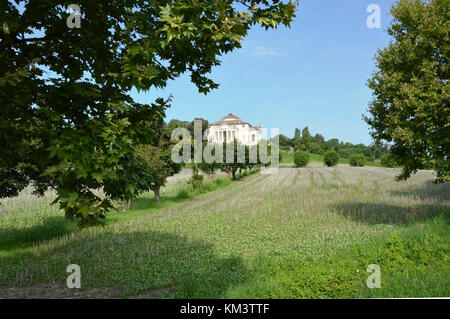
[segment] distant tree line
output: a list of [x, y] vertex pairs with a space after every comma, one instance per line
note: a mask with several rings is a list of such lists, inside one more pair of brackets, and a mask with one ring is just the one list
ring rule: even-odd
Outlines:
[[[205, 133], [209, 125], [208, 121], [202, 118], [196, 118], [192, 121], [182, 121], [177, 119], [173, 119], [168, 122], [166, 126], [168, 131], [170, 132], [177, 128], [185, 128], [189, 131], [191, 138], [191, 163], [188, 164], [193, 170], [193, 175], [190, 182], [194, 188], [201, 186], [203, 178], [203, 176], [199, 174], [199, 170], [212, 177], [219, 170], [230, 174], [233, 180], [238, 178], [242, 171], [251, 171], [255, 168], [257, 169], [262, 166], [267, 166], [271, 164], [268, 158], [263, 160], [260, 158], [259, 145], [251, 146], [243, 145], [237, 140], [232, 141], [228, 144], [233, 144], [233, 160], [230, 162], [226, 155], [227, 144], [223, 144], [222, 155], [223, 157], [221, 163], [207, 163], [205, 160], [200, 163], [194, 163], [193, 159], [194, 132], [194, 122], [200, 120], [202, 124], [201, 131], [202, 137], [205, 137]], [[271, 146], [267, 143], [267, 156], [270, 156], [271, 152]], [[204, 138], [202, 144], [202, 149], [206, 148], [207, 142]], [[254, 160], [250, 160], [250, 154], [256, 154]], [[243, 154], [239, 154], [238, 148], [242, 148]], [[255, 150], [251, 150], [254, 146]], [[241, 159], [241, 155], [245, 156]], [[264, 141], [260, 141], [262, 144]]]
[[351, 157], [353, 155], [362, 154], [370, 159], [380, 159], [382, 155], [389, 153], [389, 148], [388, 144], [377, 142], [373, 142], [371, 145], [367, 146], [361, 143], [359, 144], [353, 144], [349, 142], [345, 142], [341, 141], [336, 138], [325, 140], [324, 136], [318, 133], [313, 136], [309, 131], [308, 127], [306, 127], [301, 131], [296, 127], [293, 139], [281, 134], [279, 136], [279, 141], [280, 149], [286, 151], [294, 150], [295, 151], [303, 151], [311, 153], [324, 155], [328, 151], [333, 150], [337, 152], [340, 157], [347, 158]]

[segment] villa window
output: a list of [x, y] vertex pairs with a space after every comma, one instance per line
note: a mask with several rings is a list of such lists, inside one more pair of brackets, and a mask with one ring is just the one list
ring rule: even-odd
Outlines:
[[255, 134], [252, 134], [252, 142], [255, 142]]

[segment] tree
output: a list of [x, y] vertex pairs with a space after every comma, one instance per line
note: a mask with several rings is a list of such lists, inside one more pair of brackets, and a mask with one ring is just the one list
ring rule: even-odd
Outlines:
[[381, 161], [382, 166], [387, 167], [388, 167], [392, 168], [396, 166], [396, 162], [392, 155], [390, 154], [383, 154], [385, 155], [381, 156]]
[[212, 163], [208, 163], [204, 161], [200, 163], [198, 163], [198, 168], [203, 172], [208, 175], [210, 175], [211, 178], [213, 178], [215, 173], [219, 168], [220, 170], [220, 166], [219, 164], [214, 162]]
[[430, 165], [436, 170], [438, 182], [450, 181], [450, 117], [449, 88], [450, 69], [448, 65], [450, 33], [448, 22], [450, 18], [450, 6], [448, 0], [400, 0], [391, 8], [393, 19], [387, 33], [392, 37], [392, 41], [386, 48], [379, 50], [375, 60], [377, 69], [368, 83], [374, 97], [369, 106], [369, 116], [364, 117], [372, 130], [371, 135], [377, 140], [384, 140], [392, 144], [390, 152], [394, 160], [403, 167], [402, 173], [397, 178], [403, 180], [408, 178], [419, 169]]
[[181, 170], [181, 164], [176, 163], [172, 160], [171, 155], [172, 146], [170, 139], [170, 130], [166, 127], [161, 129], [162, 133], [159, 137], [154, 145], [139, 145], [136, 150], [136, 154], [139, 161], [141, 161], [142, 169], [145, 173], [143, 178], [139, 181], [140, 191], [151, 189], [154, 193], [156, 202], [160, 202], [160, 189], [167, 183], [167, 177], [172, 176]]
[[376, 159], [379, 159], [383, 154], [387, 154], [389, 151], [389, 145], [380, 141], [373, 141], [370, 146], [370, 150], [371, 149], [373, 153], [373, 157]]
[[291, 149], [289, 148], [294, 147], [294, 144], [293, 139], [290, 138], [282, 134], [281, 133], [278, 137], [280, 147], [284, 147], [286, 149]]
[[339, 144], [339, 140], [335, 138], [333, 138], [329, 140], [325, 143], [325, 151], [332, 150], [338, 151], [340, 146]]
[[[160, 99], [149, 105], [136, 103], [128, 93], [133, 87], [139, 91], [165, 87], [168, 82], [187, 72], [200, 93], [206, 93], [219, 86], [208, 75], [214, 66], [220, 65], [219, 57], [241, 46], [241, 41], [252, 25], [257, 23], [268, 29], [282, 24], [289, 26], [295, 14], [295, 4], [261, 0], [217, 1], [201, 1], [179, 0], [146, 1], [142, 0], [96, 1], [78, 0], [81, 11], [81, 28], [68, 29], [66, 7], [56, 0], [38, 1], [20, 1], [20, 7], [11, 1], [1, 1], [0, 6], [0, 19], [3, 28], [0, 32], [0, 132], [2, 139], [0, 146], [0, 175], [7, 175], [9, 181], [0, 183], [0, 197], [14, 195], [30, 182], [41, 195], [48, 188], [56, 189], [58, 195], [57, 200], [68, 217], [78, 217], [86, 221], [94, 221], [109, 211], [113, 199], [127, 200], [134, 197], [139, 187], [140, 165], [135, 156], [135, 146], [152, 144], [159, 123], [164, 117], [168, 102]], [[95, 191], [103, 188], [104, 196], [100, 198]]]
[[181, 121], [176, 119], [171, 119], [167, 125], [167, 128], [171, 131], [172, 131], [176, 128], [186, 128], [189, 126], [190, 122], [186, 121]]
[[[247, 162], [248, 146], [243, 145], [235, 139], [233, 142], [227, 143], [223, 143], [223, 162], [221, 165], [221, 169], [227, 173], [231, 174], [233, 180], [237, 179], [236, 178], [236, 173], [238, 169], [245, 169], [247, 166]], [[228, 149], [229, 155], [227, 155], [227, 147]]]
[[315, 142], [321, 145], [325, 142], [325, 140], [324, 136], [318, 133], [313, 137], [315, 138], [313, 138]]
[[192, 160], [192, 175], [188, 182], [194, 189], [198, 189], [202, 187], [203, 183], [203, 175], [199, 174], [199, 164], [195, 163]]
[[255, 145], [246, 146], [246, 165], [250, 170], [251, 172], [254, 167], [260, 168], [262, 164], [261, 162], [259, 150], [260, 150], [260, 143], [259, 143]]
[[301, 141], [300, 130], [297, 128], [296, 127], [293, 141], [294, 143], [294, 148], [295, 150], [299, 150], [301, 149], [302, 139]]
[[311, 135], [310, 135], [308, 127], [305, 127], [302, 131], [301, 144], [303, 145], [303, 149], [304, 151], [308, 151], [311, 149], [309, 149], [311, 141]]
[[189, 131], [192, 137], [194, 137], [194, 127], [195, 121], [201, 121], [201, 134], [202, 140], [204, 135], [206, 130], [207, 130], [209, 125], [208, 121], [202, 118], [196, 118], [185, 127], [189, 130]]
[[309, 151], [312, 153], [316, 154], [320, 153], [321, 147], [321, 145], [319, 143], [315, 142], [311, 142], [309, 145]]
[[300, 167], [307, 167], [305, 166], [309, 163], [310, 159], [309, 153], [302, 151], [298, 151], [294, 153], [294, 162], [295, 166]]
[[[214, 161], [210, 163], [209, 163], [203, 158], [202, 162], [194, 165], [197, 165], [200, 170], [206, 174], [210, 175], [211, 177], [212, 178], [213, 178], [216, 171], [221, 168], [221, 163], [217, 163]], [[215, 148], [213, 148], [211, 152], [211, 156], [214, 156], [215, 154]], [[202, 149], [206, 149], [205, 148], [207, 144], [208, 143], [204, 143]]]
[[364, 166], [366, 159], [364, 155], [365, 154], [357, 154], [350, 156], [349, 161], [351, 166], [355, 166], [362, 167]]
[[333, 150], [330, 150], [326, 152], [324, 156], [324, 164], [329, 167], [336, 166], [339, 160], [339, 156], [337, 152]]

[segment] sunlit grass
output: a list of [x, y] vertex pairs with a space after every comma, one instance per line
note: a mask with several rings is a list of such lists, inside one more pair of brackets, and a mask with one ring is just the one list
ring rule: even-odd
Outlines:
[[[334, 168], [312, 167], [299, 169], [285, 168], [272, 175], [257, 174], [235, 182], [223, 177], [206, 185], [205, 191], [195, 192], [181, 183], [173, 183], [164, 190], [162, 203], [156, 204], [149, 193], [133, 203], [131, 211], [110, 214], [105, 227], [94, 227], [36, 241], [36, 245], [8, 248], [11, 242], [28, 236], [29, 229], [43, 225], [46, 218], [62, 217], [62, 213], [48, 206], [49, 200], [29, 198], [27, 202], [6, 203], [0, 221], [2, 229], [16, 231], [16, 237], [0, 236], [0, 242], [9, 237], [9, 242], [0, 247], [2, 254], [0, 261], [0, 285], [27, 285], [52, 281], [62, 282], [66, 279], [65, 267], [74, 262], [82, 268], [83, 288], [110, 287], [118, 289], [122, 296], [152, 296], [152, 291], [164, 289], [166, 297], [209, 298], [237, 297], [310, 298], [450, 295], [448, 288], [450, 269], [448, 260], [450, 243], [449, 212], [449, 184], [435, 185], [429, 182], [434, 178], [432, 171], [420, 171], [406, 182], [395, 182], [394, 177], [400, 170], [371, 167], [351, 167], [342, 165]], [[365, 270], [369, 263], [380, 264], [382, 271], [382, 290], [369, 290], [364, 284], [368, 274]], [[404, 246], [398, 250], [391, 244], [393, 238]]]

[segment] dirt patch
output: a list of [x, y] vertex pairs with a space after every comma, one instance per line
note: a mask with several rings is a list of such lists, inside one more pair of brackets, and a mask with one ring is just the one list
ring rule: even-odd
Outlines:
[[178, 287], [179, 286], [174, 286], [172, 287], [162, 288], [158, 289], [154, 289], [146, 291], [135, 296], [129, 297], [131, 298], [146, 299], [163, 299], [168, 298], [168, 296], [175, 293]]
[[63, 283], [47, 283], [43, 284], [40, 284], [28, 286], [10, 287], [0, 286], [0, 299], [98, 299], [119, 298], [120, 290], [116, 289], [97, 288], [89, 289], [70, 289]]

